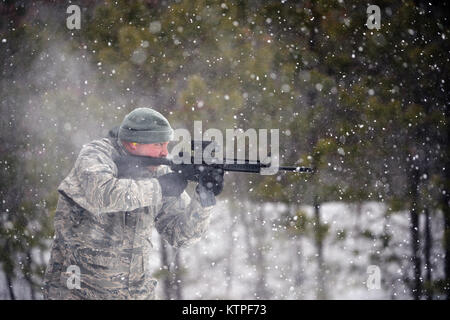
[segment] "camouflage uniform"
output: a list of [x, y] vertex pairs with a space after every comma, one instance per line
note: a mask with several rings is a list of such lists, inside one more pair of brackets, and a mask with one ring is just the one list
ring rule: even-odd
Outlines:
[[[55, 234], [50, 261], [46, 271], [44, 282], [44, 298], [49, 299], [154, 299], [157, 281], [151, 278], [148, 266], [153, 225], [163, 238], [174, 247], [186, 246], [200, 239], [209, 225], [210, 208], [201, 208], [197, 194], [191, 199], [185, 191], [178, 197], [162, 197], [160, 184], [154, 177], [162, 175], [170, 171], [168, 167], [160, 166], [155, 173], [143, 168], [125, 175], [119, 175], [117, 167], [113, 160], [118, 156], [127, 154], [123, 147], [114, 138], [106, 138], [89, 143], [83, 147], [70, 174], [64, 179], [58, 188], [60, 194], [54, 220]], [[66, 271], [71, 264], [80, 267], [81, 289], [69, 289], [66, 282], [72, 274]]]

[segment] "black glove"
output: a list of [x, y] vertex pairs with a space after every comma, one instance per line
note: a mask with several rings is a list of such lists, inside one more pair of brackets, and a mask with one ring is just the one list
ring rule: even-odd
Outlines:
[[223, 169], [219, 168], [214, 168], [206, 167], [203, 171], [199, 176], [199, 184], [206, 188], [208, 190], [213, 192], [215, 196], [219, 195], [222, 191], [223, 189], [224, 173]]
[[215, 196], [221, 193], [223, 189], [223, 170], [219, 168], [204, 167], [204, 170], [200, 173], [199, 178], [199, 183], [196, 188], [196, 192], [200, 195], [200, 204], [204, 207], [208, 207], [216, 204]]
[[187, 179], [181, 174], [176, 172], [172, 172], [161, 176], [157, 178], [161, 186], [162, 197], [172, 196], [176, 197], [180, 196], [186, 187], [188, 183]]

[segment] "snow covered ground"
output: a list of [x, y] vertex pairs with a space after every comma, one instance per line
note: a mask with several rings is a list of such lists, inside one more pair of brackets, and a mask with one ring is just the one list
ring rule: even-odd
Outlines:
[[[372, 202], [364, 203], [360, 207], [339, 202], [326, 203], [321, 206], [321, 222], [329, 228], [323, 243], [323, 265], [322, 282], [318, 278], [317, 250], [314, 239], [313, 208], [309, 206], [298, 208], [305, 214], [299, 218], [308, 221], [303, 231], [294, 234], [289, 226], [297, 222], [292, 211], [287, 219], [287, 207], [282, 204], [267, 203], [262, 206], [241, 204], [238, 210], [231, 208], [225, 200], [215, 207], [208, 232], [201, 241], [188, 248], [180, 249], [178, 253], [183, 270], [181, 283], [183, 299], [318, 299], [411, 299], [411, 294], [404, 281], [411, 276], [409, 221], [408, 212], [398, 212], [386, 217], [384, 204]], [[433, 279], [443, 276], [442, 218], [438, 214], [432, 219], [433, 250], [432, 255]], [[366, 284], [369, 276], [368, 268], [372, 264], [380, 269], [380, 289], [368, 289]], [[14, 281], [14, 293], [18, 299], [30, 299], [30, 292], [26, 281], [18, 279]], [[160, 269], [159, 237], [155, 230], [153, 237], [155, 251], [149, 264], [156, 275]], [[0, 299], [10, 299], [4, 274], [0, 273]], [[163, 297], [163, 287], [161, 283], [157, 286], [157, 297]], [[383, 246], [383, 235], [389, 235], [390, 239], [388, 246]]]
[[[263, 275], [266, 293], [265, 297], [269, 299], [315, 299], [319, 297], [329, 299], [410, 299], [410, 291], [405, 285], [405, 278], [411, 275], [410, 255], [409, 216], [407, 212], [394, 213], [389, 218], [385, 218], [385, 208], [383, 204], [373, 202], [362, 204], [357, 213], [354, 206], [339, 202], [327, 203], [321, 207], [322, 223], [329, 227], [323, 246], [324, 272], [323, 277], [325, 295], [318, 295], [317, 266], [317, 253], [311, 227], [302, 235], [290, 235], [284, 225], [280, 225], [279, 219], [288, 208], [280, 204], [266, 204], [261, 208], [254, 206], [247, 206], [253, 209], [243, 213], [247, 221], [261, 227], [257, 234], [247, 234], [240, 216], [231, 214], [223, 201], [215, 210], [209, 231], [204, 239], [190, 248], [182, 249], [180, 253], [182, 264], [185, 268], [183, 292], [183, 299], [259, 299], [258, 280]], [[434, 277], [443, 275], [442, 223], [440, 215], [433, 219], [432, 232], [434, 238], [432, 260]], [[368, 269], [369, 265], [376, 265], [380, 271], [380, 289], [368, 289], [366, 283], [369, 276]], [[301, 208], [310, 220], [313, 216], [313, 207], [305, 206]], [[391, 237], [388, 247], [383, 247], [382, 236], [387, 233]], [[155, 269], [159, 267], [157, 256], [151, 263]], [[161, 296], [162, 286], [158, 286], [158, 292]], [[258, 260], [258, 251], [264, 253]]]

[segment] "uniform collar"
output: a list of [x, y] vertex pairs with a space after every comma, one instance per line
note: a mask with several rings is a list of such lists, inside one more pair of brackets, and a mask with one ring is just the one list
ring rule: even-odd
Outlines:
[[131, 154], [125, 149], [125, 148], [121, 142], [118, 137], [118, 131], [119, 127], [114, 127], [109, 131], [108, 136], [117, 152], [118, 152], [119, 156], [127, 156]]

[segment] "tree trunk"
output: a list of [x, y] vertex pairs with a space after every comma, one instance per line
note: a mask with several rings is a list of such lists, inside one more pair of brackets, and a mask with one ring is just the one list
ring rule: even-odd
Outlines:
[[15, 293], [14, 295], [13, 287], [12, 278], [5, 272], [6, 279], [9, 293], [11, 300], [16, 300]]
[[[442, 206], [444, 222], [444, 239], [445, 261], [445, 268], [444, 266], [445, 274], [444, 290], [447, 300], [450, 300], [450, 187], [447, 187], [443, 195], [442, 200]], [[450, 164], [446, 168], [446, 183], [448, 184], [450, 180]]]
[[265, 231], [264, 227], [261, 223], [264, 219], [262, 211], [259, 207], [257, 210], [257, 218], [260, 223], [256, 225], [255, 234], [256, 246], [255, 244], [256, 266], [257, 274], [256, 293], [258, 299], [266, 300], [270, 298], [270, 294], [267, 288], [267, 281], [265, 255], [264, 251], [265, 247]]
[[419, 226], [418, 195], [419, 174], [418, 170], [413, 169], [409, 173], [409, 190], [411, 202], [410, 205], [410, 224], [411, 246], [412, 251], [411, 253], [413, 268], [413, 275], [414, 273], [412, 292], [414, 300], [419, 300], [421, 296], [421, 261], [419, 253], [420, 246], [419, 231]]
[[325, 282], [324, 276], [323, 249], [323, 232], [321, 226], [320, 210], [320, 206], [317, 194], [314, 198], [314, 208], [315, 230], [315, 242], [317, 253], [317, 299], [326, 299]]
[[25, 280], [29, 283], [30, 289], [30, 294], [31, 300], [36, 300], [35, 290], [34, 285], [34, 283], [32, 279], [32, 261], [31, 254], [30, 250], [27, 250], [26, 255], [26, 268], [23, 273], [24, 275]]
[[[303, 293], [301, 289], [304, 281], [304, 271], [302, 257], [303, 250], [302, 241], [302, 237], [296, 234], [293, 238], [294, 243], [293, 246], [295, 249], [295, 254], [294, 265], [292, 269], [294, 280], [294, 289], [295, 287], [294, 299], [303, 299]], [[297, 213], [299, 209], [296, 205], [291, 205], [290, 213], [290, 217], [294, 217]], [[288, 246], [291, 246], [290, 242], [287, 242]]]
[[444, 187], [441, 191], [442, 197], [441, 199], [442, 203], [442, 207], [444, 222], [444, 236], [445, 264], [444, 271], [445, 269], [445, 275], [444, 290], [447, 300], [450, 300], [450, 155], [449, 151], [450, 145], [450, 111], [448, 107], [446, 107], [445, 110], [446, 130], [446, 134], [444, 142], [444, 163], [442, 171]]
[[16, 300], [16, 298], [13, 289], [13, 280], [15, 267], [14, 266], [14, 255], [11, 250], [11, 242], [9, 238], [7, 238], [5, 242], [4, 248], [4, 252], [3, 253], [6, 258], [3, 262], [3, 270], [5, 274], [7, 284], [10, 297], [11, 300]]
[[431, 271], [432, 267], [430, 258], [431, 254], [432, 246], [432, 239], [430, 221], [430, 217], [429, 210], [426, 206], [424, 209], [425, 219], [425, 245], [424, 249], [426, 273], [425, 277], [426, 283], [426, 292], [427, 300], [432, 300], [433, 295], [432, 292], [432, 278]]

